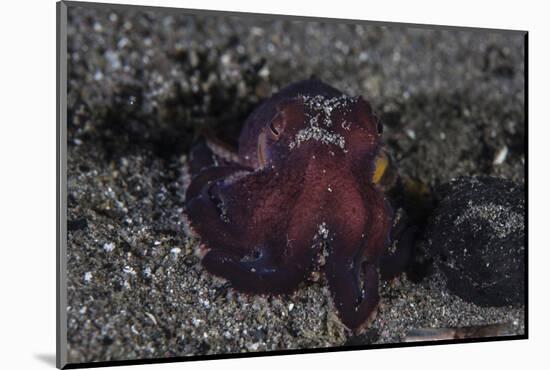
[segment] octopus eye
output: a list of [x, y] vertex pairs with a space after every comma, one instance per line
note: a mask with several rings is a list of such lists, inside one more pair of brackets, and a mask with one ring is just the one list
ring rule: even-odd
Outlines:
[[280, 133], [280, 131], [275, 126], [273, 122], [271, 122], [269, 126], [271, 133], [275, 138], [279, 137]]

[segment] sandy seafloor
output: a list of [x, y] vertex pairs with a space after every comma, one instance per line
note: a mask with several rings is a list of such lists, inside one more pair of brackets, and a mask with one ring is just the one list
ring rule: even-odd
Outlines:
[[323, 280], [304, 283], [296, 293], [286, 296], [249, 296], [233, 291], [228, 283], [203, 271], [197, 252], [200, 241], [190, 235], [183, 216], [184, 196], [189, 179], [186, 171], [188, 148], [200, 126], [233, 143], [245, 118], [260, 101], [287, 84], [313, 75], [349, 94], [365, 96], [386, 123], [384, 139], [401, 172], [434, 187], [460, 175], [488, 174], [524, 183], [524, 54], [522, 34], [327, 23], [218, 16], [196, 16], [109, 9], [98, 10], [70, 7], [68, 16], [68, 362], [101, 361], [339, 346], [346, 344], [399, 343], [411, 329], [511, 323], [513, 335], [524, 333], [524, 307], [478, 307], [451, 294], [436, 267], [419, 282], [412, 282], [403, 274], [391, 287], [384, 283], [379, 314], [364, 336], [352, 339], [339, 322]]

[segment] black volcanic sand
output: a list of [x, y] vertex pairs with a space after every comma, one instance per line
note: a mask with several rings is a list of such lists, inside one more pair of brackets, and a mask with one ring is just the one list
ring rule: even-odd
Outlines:
[[524, 332], [524, 307], [480, 307], [459, 298], [447, 290], [441, 272], [432, 265], [413, 278], [405, 274], [382, 287], [380, 313], [364, 336], [352, 338], [339, 323], [323, 280], [306, 283], [290, 296], [246, 296], [232, 290], [229, 284], [204, 272], [197, 252], [200, 241], [191, 235], [183, 215], [184, 195], [190, 179], [186, 171], [189, 145], [201, 129], [235, 143], [242, 121], [260, 101], [285, 85], [314, 75], [347, 93], [366, 96], [385, 122], [385, 141], [401, 173], [434, 188], [460, 175], [490, 175], [524, 183], [524, 97], [523, 36], [517, 33], [498, 33], [342, 24], [218, 16], [171, 15], [164, 13], [68, 8], [68, 346], [70, 362], [117, 360], [366, 344], [400, 342], [411, 329], [508, 323], [516, 335]]

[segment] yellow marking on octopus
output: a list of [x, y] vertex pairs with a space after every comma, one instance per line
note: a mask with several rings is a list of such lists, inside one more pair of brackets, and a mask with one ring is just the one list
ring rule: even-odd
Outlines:
[[375, 161], [375, 168], [373, 172], [372, 179], [372, 183], [377, 184], [382, 178], [389, 164], [389, 160], [384, 152], [380, 152]]

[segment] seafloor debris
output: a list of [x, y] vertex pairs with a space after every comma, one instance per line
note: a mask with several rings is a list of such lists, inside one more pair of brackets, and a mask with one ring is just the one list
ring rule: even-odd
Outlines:
[[489, 177], [461, 177], [441, 187], [437, 193], [439, 203], [428, 228], [432, 252], [438, 265], [446, 277], [448, 289], [465, 300], [483, 306], [499, 306], [524, 303], [525, 239], [524, 216], [525, 212], [524, 187], [507, 180]]
[[435, 340], [450, 340], [457, 339], [478, 338], [498, 336], [512, 335], [514, 334], [513, 323], [498, 323], [496, 324], [482, 325], [476, 326], [449, 328], [422, 328], [411, 330], [404, 339], [405, 342], [430, 341]]

